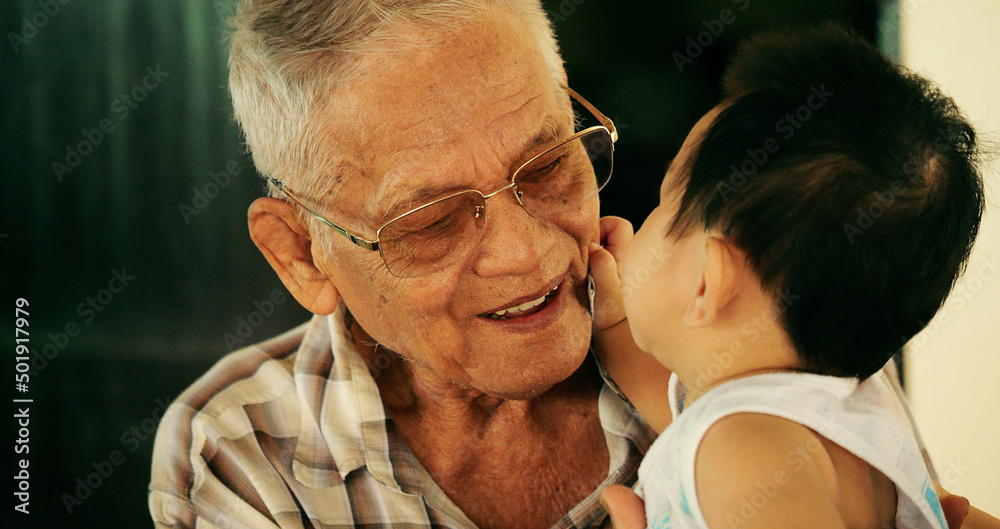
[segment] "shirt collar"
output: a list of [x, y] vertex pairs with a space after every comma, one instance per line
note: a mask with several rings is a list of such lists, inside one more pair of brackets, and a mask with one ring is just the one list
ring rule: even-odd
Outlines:
[[300, 345], [294, 367], [297, 389], [302, 403], [301, 430], [294, 456], [293, 469], [297, 480], [310, 487], [329, 487], [343, 481], [349, 473], [364, 467], [383, 484], [399, 492], [400, 487], [393, 474], [386, 428], [386, 416], [376, 384], [353, 342], [353, 338], [345, 324], [346, 309], [342, 302], [330, 316], [314, 316]]
[[[301, 430], [292, 465], [295, 477], [306, 486], [326, 488], [341, 483], [352, 471], [365, 467], [380, 482], [391, 489], [407, 494], [421, 494], [459, 519], [466, 518], [436, 485], [408, 448], [388, 432], [388, 419], [375, 380], [358, 351], [345, 321], [347, 311], [342, 302], [330, 316], [314, 316], [307, 329], [296, 357], [294, 370], [297, 390], [303, 403], [301, 414]], [[620, 482], [620, 474], [636, 464], [636, 454], [642, 456], [655, 438], [655, 433], [638, 414], [598, 362], [600, 374], [605, 384], [600, 393], [598, 405], [600, 418], [608, 445], [611, 471], [606, 482]]]

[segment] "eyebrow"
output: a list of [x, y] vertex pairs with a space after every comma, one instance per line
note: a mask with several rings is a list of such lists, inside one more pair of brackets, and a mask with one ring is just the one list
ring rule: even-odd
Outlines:
[[[391, 204], [379, 218], [379, 222], [386, 222], [414, 208], [451, 193], [473, 189], [462, 185], [435, 185], [419, 189], [410, 195], [393, 197], [392, 195], [377, 197], [378, 202], [386, 202]], [[561, 119], [555, 114], [548, 114], [541, 123], [529, 140], [524, 143], [518, 154], [509, 166], [509, 170], [505, 178], [517, 167], [539, 151], [541, 147], [554, 142], [565, 132], [566, 126], [565, 120]]]

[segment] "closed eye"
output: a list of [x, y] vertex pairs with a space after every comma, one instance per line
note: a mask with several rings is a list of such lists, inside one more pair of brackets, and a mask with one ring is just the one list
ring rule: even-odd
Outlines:
[[542, 180], [557, 170], [563, 162], [567, 155], [561, 155], [544, 166], [534, 169], [531, 171], [520, 180], [524, 181], [535, 182]]

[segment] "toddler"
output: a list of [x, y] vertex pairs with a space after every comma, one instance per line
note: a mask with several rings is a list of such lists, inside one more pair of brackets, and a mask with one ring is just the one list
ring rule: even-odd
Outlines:
[[[695, 125], [667, 171], [660, 190], [660, 203], [633, 237], [624, 219], [602, 219], [602, 247], [591, 244], [591, 270], [596, 285], [595, 344], [605, 369], [655, 428], [674, 420], [651, 447], [640, 467], [637, 492], [644, 497], [649, 528], [947, 528], [916, 439], [888, 383], [876, 374], [938, 311], [968, 259], [983, 211], [983, 187], [976, 165], [975, 133], [951, 100], [922, 78], [893, 63], [859, 37], [832, 25], [802, 31], [773, 33], [752, 39], [739, 49], [724, 77], [724, 100]], [[652, 357], [672, 372], [668, 382], [649, 363]]]

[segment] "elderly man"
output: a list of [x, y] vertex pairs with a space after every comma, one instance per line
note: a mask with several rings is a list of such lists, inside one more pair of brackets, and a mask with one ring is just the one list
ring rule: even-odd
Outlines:
[[248, 0], [237, 8], [230, 61], [233, 104], [258, 170], [272, 178], [276, 197], [257, 200], [248, 212], [251, 236], [293, 296], [316, 316], [306, 326], [228, 357], [180, 397], [164, 419], [156, 442], [150, 497], [152, 517], [161, 527], [352, 527], [356, 526], [461, 527], [586, 527], [604, 519], [597, 493], [608, 484], [630, 482], [654, 433], [604, 381], [588, 352], [591, 327], [586, 280], [588, 245], [599, 238], [597, 189], [610, 175], [614, 125], [592, 108], [599, 125], [575, 136], [571, 96], [551, 28], [537, 1], [430, 0], [415, 2]]
[[[600, 238], [597, 190], [610, 178], [614, 124], [569, 89], [550, 26], [537, 0], [437, 0], [386, 2], [363, 0], [244, 0], [233, 20], [230, 85], [236, 114], [258, 169], [270, 179], [272, 196], [254, 201], [248, 216], [253, 240], [297, 301], [316, 315], [307, 324], [259, 345], [228, 356], [179, 398], [164, 417], [156, 440], [149, 504], [156, 527], [590, 527], [606, 519], [598, 494], [611, 484], [632, 484], [640, 458], [656, 434], [604, 377], [589, 352], [591, 320], [587, 286], [588, 246]], [[579, 102], [600, 124], [577, 132], [571, 100]]]

